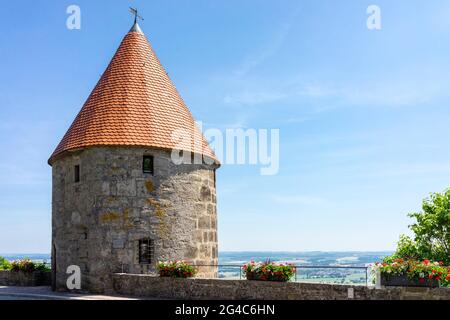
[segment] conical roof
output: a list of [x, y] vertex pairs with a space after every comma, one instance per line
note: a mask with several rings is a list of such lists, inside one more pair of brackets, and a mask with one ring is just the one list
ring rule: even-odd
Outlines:
[[139, 146], [166, 149], [180, 149], [202, 154], [218, 161], [203, 135], [197, 127], [194, 119], [157, 57], [151, 46], [139, 27], [136, 23], [124, 38], [112, 60], [62, 140], [49, 159], [50, 165], [56, 157], [66, 152], [93, 146]]

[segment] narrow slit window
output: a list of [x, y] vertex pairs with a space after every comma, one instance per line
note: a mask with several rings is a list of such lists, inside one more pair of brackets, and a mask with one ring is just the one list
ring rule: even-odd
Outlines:
[[154, 157], [152, 156], [144, 156], [143, 159], [143, 172], [145, 173], [152, 174], [153, 176], [154, 172]]
[[154, 246], [154, 241], [151, 239], [142, 239], [140, 240], [139, 241], [139, 263], [142, 264], [150, 264], [153, 262]]
[[79, 165], [75, 165], [74, 170], [74, 182], [76, 183], [80, 182], [80, 167]]

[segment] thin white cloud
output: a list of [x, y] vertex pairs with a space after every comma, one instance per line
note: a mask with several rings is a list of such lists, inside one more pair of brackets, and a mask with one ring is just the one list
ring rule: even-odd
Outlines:
[[[226, 104], [231, 105], [252, 106], [266, 104], [274, 102], [279, 102], [285, 100], [289, 100], [303, 98], [322, 98], [334, 96], [338, 93], [334, 90], [313, 84], [309, 84], [305, 85], [296, 83], [297, 84], [292, 84], [290, 80], [290, 83], [283, 84], [278, 88], [273, 88], [264, 90], [243, 90], [235, 94], [226, 95], [223, 101]], [[265, 87], [265, 84], [260, 86]]]
[[431, 163], [413, 164], [401, 163], [396, 165], [392, 164], [386, 164], [370, 170], [363, 170], [364, 176], [377, 177], [391, 177], [410, 176], [431, 175], [429, 174], [437, 175], [450, 174], [450, 164], [446, 163]]
[[[423, 104], [443, 96], [449, 92], [440, 83], [423, 81], [406, 83], [399, 80], [366, 86], [359, 84], [340, 85], [335, 87], [324, 85], [298, 83], [294, 85], [291, 83], [282, 83], [275, 87], [260, 83], [261, 89], [255, 90], [240, 87], [236, 93], [228, 94], [224, 97], [223, 102], [228, 105], [248, 106], [267, 105], [276, 102], [298, 101], [299, 103], [306, 99], [319, 101], [324, 100], [329, 101], [331, 98], [335, 105], [344, 106], [381, 107], [404, 107]], [[257, 86], [253, 81], [251, 87]]]
[[0, 172], [2, 176], [2, 179], [0, 179], [0, 186], [23, 185], [36, 185], [47, 184], [51, 183], [51, 178], [47, 172], [43, 172], [40, 168], [30, 168], [25, 165], [9, 164], [0, 164]]
[[256, 67], [260, 65], [275, 55], [281, 49], [287, 38], [292, 28], [297, 20], [300, 13], [300, 6], [297, 9], [293, 11], [291, 15], [287, 18], [287, 22], [283, 23], [280, 28], [273, 38], [269, 40], [267, 45], [260, 51], [251, 55], [253, 56], [247, 59], [232, 73], [238, 77], [244, 77]]
[[422, 104], [430, 101], [435, 97], [440, 94], [439, 89], [431, 88], [429, 84], [403, 84], [385, 83], [381, 85], [376, 85], [369, 87], [361, 87], [359, 86], [343, 88], [338, 91], [337, 98], [341, 99], [343, 103], [350, 105], [367, 106], [388, 106], [401, 107]]
[[293, 205], [322, 205], [327, 203], [327, 201], [321, 197], [305, 195], [272, 195], [271, 197], [273, 201], [274, 201], [280, 204]]
[[276, 92], [262, 91], [260, 92], [243, 92], [236, 95], [227, 95], [224, 99], [224, 103], [228, 105], [244, 105], [251, 106], [269, 103], [279, 101], [284, 99], [288, 97], [287, 93]]

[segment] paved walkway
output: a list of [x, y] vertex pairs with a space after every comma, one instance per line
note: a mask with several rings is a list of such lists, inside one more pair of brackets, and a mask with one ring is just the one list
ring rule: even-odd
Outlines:
[[65, 292], [53, 292], [50, 287], [45, 286], [35, 287], [22, 287], [4, 286], [0, 286], [0, 300], [140, 300], [135, 298], [120, 296], [99, 295], [83, 294], [76, 294]]

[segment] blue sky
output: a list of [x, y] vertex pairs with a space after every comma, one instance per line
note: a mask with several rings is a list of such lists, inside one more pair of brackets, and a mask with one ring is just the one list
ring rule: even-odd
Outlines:
[[[422, 198], [432, 191], [441, 191], [450, 186], [450, 105], [450, 3], [446, 1], [377, 0], [321, 1], [204, 0], [100, 1], [25, 1], [3, 2], [0, 12], [0, 139], [0, 252], [49, 252], [51, 231], [51, 169], [47, 164], [47, 159], [67, 129], [106, 67], [132, 22], [128, 5], [137, 6], [145, 18], [141, 26], [194, 116], [207, 127], [280, 129], [280, 172], [274, 176], [260, 176], [258, 166], [224, 165], [218, 172], [219, 250], [278, 250], [282, 251], [339, 250], [393, 250], [400, 233], [408, 233], [407, 213], [420, 208]], [[382, 30], [372, 32], [366, 28], [366, 9], [371, 3], [381, 7]], [[66, 8], [73, 3], [81, 7], [81, 30], [68, 30]]]

